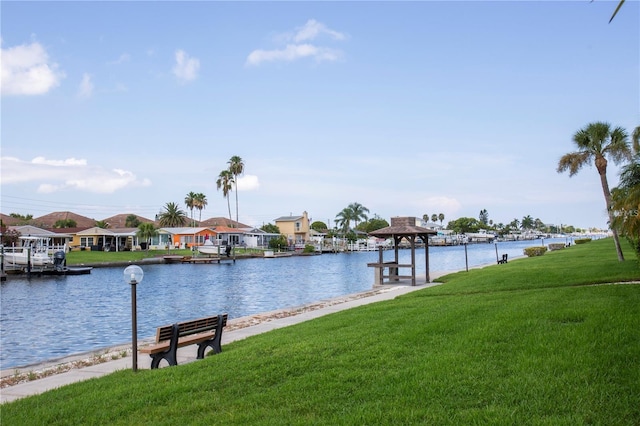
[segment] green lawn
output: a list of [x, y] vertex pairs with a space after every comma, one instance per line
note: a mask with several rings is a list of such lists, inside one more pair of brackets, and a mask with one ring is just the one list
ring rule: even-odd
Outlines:
[[135, 425], [149, 424], [328, 425], [428, 424], [569, 425], [591, 424], [640, 425], [640, 284], [588, 285], [595, 283], [640, 280], [640, 268], [632, 252], [625, 252], [627, 262], [617, 262], [612, 239], [606, 239], [531, 258], [442, 277], [446, 284], [417, 291], [390, 301], [360, 307], [225, 345], [221, 354], [183, 366], [150, 371], [122, 371], [1, 406], [2, 425], [56, 424]]

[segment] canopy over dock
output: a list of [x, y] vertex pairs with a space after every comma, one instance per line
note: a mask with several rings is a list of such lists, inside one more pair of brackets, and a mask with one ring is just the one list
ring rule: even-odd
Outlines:
[[[388, 279], [387, 283], [397, 282], [401, 279], [411, 279], [411, 285], [416, 286], [416, 257], [415, 253], [416, 245], [416, 239], [419, 238], [424, 242], [425, 248], [425, 260], [426, 278], [425, 283], [430, 283], [429, 266], [429, 256], [428, 239], [429, 235], [436, 235], [437, 231], [421, 227], [416, 225], [417, 221], [416, 217], [391, 217], [391, 226], [374, 231], [369, 233], [369, 235], [381, 238], [392, 238], [394, 242], [394, 261], [389, 262], [385, 262], [383, 258], [383, 249], [380, 247], [379, 256], [379, 261], [376, 263], [369, 263], [368, 266], [376, 268], [376, 280], [379, 285], [385, 284], [384, 278]], [[410, 243], [411, 257], [411, 264], [399, 264], [399, 245], [404, 238]], [[398, 275], [399, 268], [411, 269], [411, 275]], [[385, 269], [389, 272], [385, 275]]]

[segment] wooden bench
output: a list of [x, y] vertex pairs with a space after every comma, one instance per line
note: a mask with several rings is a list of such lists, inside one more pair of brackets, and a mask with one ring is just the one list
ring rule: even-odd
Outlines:
[[154, 369], [158, 368], [160, 362], [164, 359], [172, 366], [177, 365], [177, 349], [180, 347], [196, 344], [198, 345], [197, 359], [204, 359], [205, 351], [209, 346], [216, 354], [221, 352], [221, 342], [222, 330], [226, 326], [228, 315], [226, 313], [220, 315], [202, 318], [160, 327], [157, 328], [155, 343], [141, 348], [138, 352], [147, 353], [152, 357], [151, 368]]

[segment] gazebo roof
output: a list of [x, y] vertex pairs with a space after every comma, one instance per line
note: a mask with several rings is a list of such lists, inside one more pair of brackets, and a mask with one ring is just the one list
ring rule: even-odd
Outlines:
[[385, 238], [394, 237], [416, 236], [425, 237], [429, 235], [436, 235], [438, 231], [414, 225], [416, 222], [416, 217], [395, 217], [391, 219], [391, 226], [386, 227], [369, 233], [369, 235]]

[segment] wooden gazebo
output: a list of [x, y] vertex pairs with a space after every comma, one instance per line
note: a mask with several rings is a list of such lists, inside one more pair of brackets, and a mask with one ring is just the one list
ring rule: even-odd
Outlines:
[[[416, 217], [395, 217], [391, 219], [391, 226], [370, 232], [369, 235], [381, 238], [393, 238], [394, 244], [394, 261], [384, 262], [383, 248], [379, 248], [379, 261], [376, 263], [369, 263], [368, 266], [376, 268], [376, 280], [379, 285], [385, 284], [385, 278], [388, 279], [387, 283], [397, 282], [401, 279], [411, 279], [411, 285], [416, 286], [416, 239], [419, 238], [424, 242], [425, 248], [425, 257], [426, 283], [430, 283], [429, 266], [429, 259], [428, 236], [438, 234], [435, 230], [424, 228], [416, 225], [417, 221]], [[410, 243], [411, 257], [411, 264], [399, 264], [399, 245], [404, 238]], [[399, 275], [399, 269], [411, 269], [411, 275]], [[384, 270], [388, 270], [386, 274]]]

